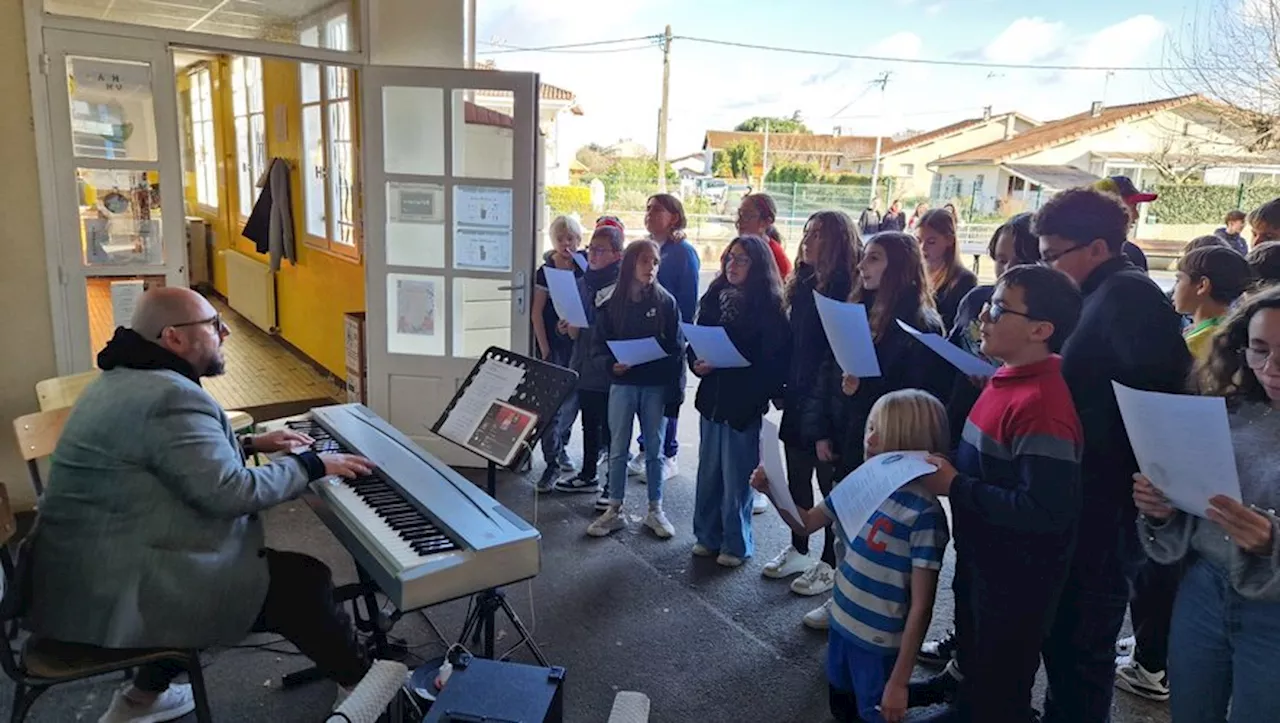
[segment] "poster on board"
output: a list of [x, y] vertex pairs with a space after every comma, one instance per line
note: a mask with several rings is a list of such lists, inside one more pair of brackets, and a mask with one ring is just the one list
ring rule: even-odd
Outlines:
[[433, 184], [405, 183], [388, 183], [388, 207], [389, 221], [393, 223], [405, 223], [420, 224], [444, 222], [444, 186]]
[[436, 300], [436, 285], [434, 281], [428, 280], [401, 279], [396, 281], [397, 315], [397, 333], [431, 337], [435, 334]]
[[511, 271], [511, 264], [513, 191], [509, 188], [477, 186], [456, 186], [454, 190], [454, 214], [453, 243], [455, 268], [489, 271]]

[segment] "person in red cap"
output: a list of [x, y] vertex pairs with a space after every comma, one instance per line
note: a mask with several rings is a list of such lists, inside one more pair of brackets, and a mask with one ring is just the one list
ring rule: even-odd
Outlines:
[[[1093, 183], [1094, 188], [1120, 197], [1129, 211], [1130, 227], [1136, 225], [1139, 217], [1138, 204], [1152, 202], [1158, 198], [1157, 194], [1139, 191], [1127, 176], [1112, 176]], [[1127, 258], [1144, 272], [1148, 272], [1148, 263], [1144, 253], [1136, 244], [1126, 240], [1122, 250]]]

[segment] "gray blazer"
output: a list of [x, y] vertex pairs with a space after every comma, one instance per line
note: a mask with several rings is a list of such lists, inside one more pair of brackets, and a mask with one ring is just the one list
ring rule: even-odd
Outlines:
[[216, 401], [196, 383], [172, 370], [109, 369], [86, 389], [71, 414], [54, 453], [48, 482], [31, 547], [33, 576], [29, 626], [35, 634], [63, 641], [115, 648], [177, 647], [196, 648], [235, 642], [248, 633], [264, 602], [268, 580], [260, 511], [299, 495], [309, 481], [302, 461], [290, 456], [263, 467], [246, 467], [226, 415]]

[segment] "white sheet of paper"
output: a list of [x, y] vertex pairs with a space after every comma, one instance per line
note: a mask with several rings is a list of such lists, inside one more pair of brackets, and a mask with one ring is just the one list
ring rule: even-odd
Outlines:
[[911, 451], [886, 453], [869, 459], [839, 482], [827, 497], [830, 501], [845, 532], [851, 538], [857, 536], [872, 514], [897, 490], [911, 481], [937, 470], [935, 466], [925, 461], [926, 452]]
[[697, 358], [717, 368], [736, 368], [749, 367], [750, 363], [733, 344], [723, 327], [709, 326], [681, 323], [681, 327]]
[[548, 268], [544, 270], [550, 296], [557, 314], [569, 324], [577, 328], [585, 328], [589, 325], [579, 292], [575, 275], [572, 271]]
[[966, 352], [937, 334], [921, 332], [903, 321], [897, 320], [899, 326], [960, 371], [967, 376], [990, 377], [995, 373], [997, 367], [982, 359]]
[[581, 270], [585, 272], [589, 269], [589, 263], [586, 254], [581, 252], [574, 252], [573, 258], [575, 262]]
[[439, 434], [447, 438], [465, 445], [494, 400], [509, 401], [526, 375], [524, 369], [492, 359], [486, 359], [439, 429]]
[[654, 337], [645, 337], [647, 338], [610, 341], [607, 344], [618, 363], [624, 364], [633, 367], [667, 357], [668, 353], [662, 348]]
[[875, 349], [865, 305], [837, 301], [823, 295], [815, 290], [814, 294], [817, 307], [826, 335], [835, 357], [844, 373], [861, 378], [880, 377], [881, 371]]
[[782, 458], [778, 427], [771, 421], [763, 420], [760, 438], [760, 456], [761, 464], [768, 479], [771, 497], [779, 510], [787, 512], [797, 521], [801, 521], [799, 514], [789, 489]]
[[1172, 506], [1191, 514], [1204, 518], [1211, 497], [1221, 494], [1240, 502], [1241, 494], [1224, 398], [1159, 393], [1132, 389], [1112, 381], [1117, 401], [1140, 471], [1168, 497]]

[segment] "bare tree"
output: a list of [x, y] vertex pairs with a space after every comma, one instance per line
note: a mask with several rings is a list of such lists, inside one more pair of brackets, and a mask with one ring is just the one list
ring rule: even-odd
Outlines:
[[1197, 93], [1219, 103], [1224, 116], [1250, 151], [1262, 152], [1280, 149], [1280, 0], [1201, 0], [1180, 37], [1171, 37], [1167, 44], [1167, 55], [1177, 68], [1165, 72], [1161, 82], [1175, 94]]

